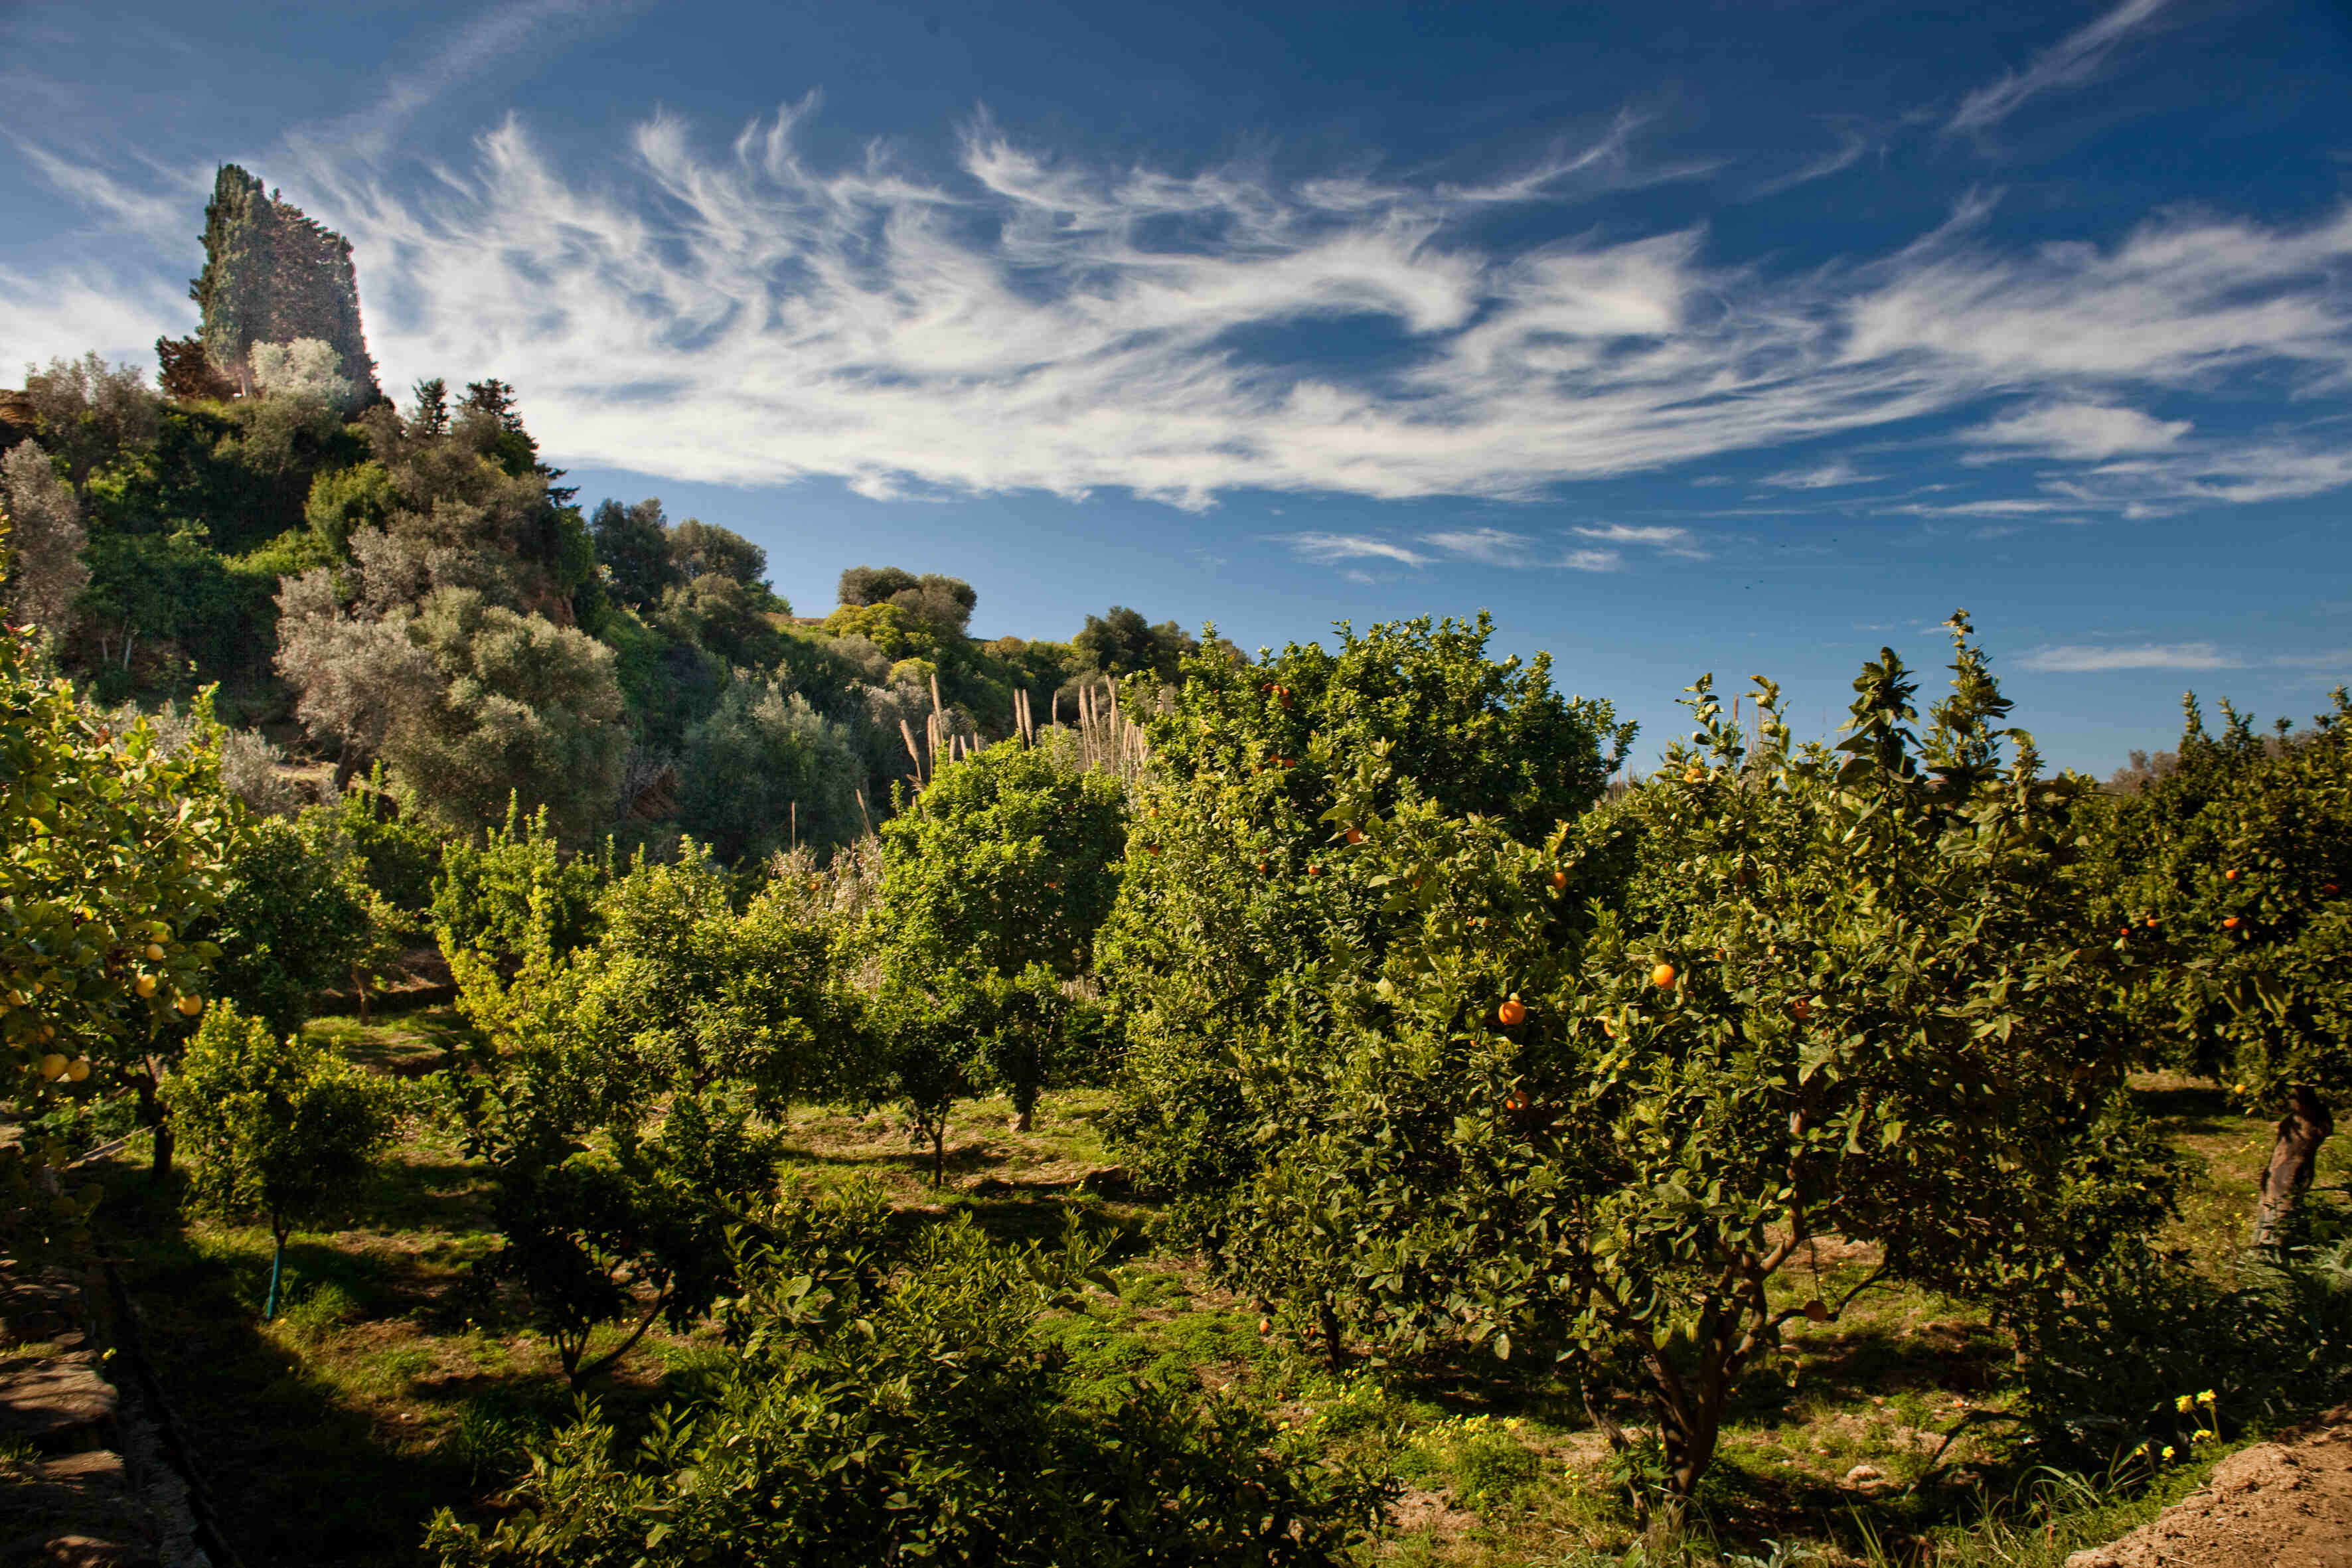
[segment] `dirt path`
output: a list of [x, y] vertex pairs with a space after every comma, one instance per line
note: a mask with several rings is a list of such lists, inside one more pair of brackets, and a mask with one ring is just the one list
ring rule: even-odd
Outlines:
[[2352, 1406], [2331, 1412], [2321, 1426], [2289, 1442], [2263, 1444], [2232, 1456], [2217, 1466], [2210, 1482], [2151, 1522], [2112, 1544], [2074, 1553], [2065, 1568], [2352, 1568]]

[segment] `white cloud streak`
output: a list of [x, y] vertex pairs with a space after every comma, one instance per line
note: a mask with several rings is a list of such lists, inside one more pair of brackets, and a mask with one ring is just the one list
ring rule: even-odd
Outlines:
[[[2345, 459], [2294, 435], [2203, 445], [2126, 405], [2245, 372], [2328, 393], [2352, 365], [2352, 207], [2292, 228], [2209, 216], [2157, 219], [2115, 243], [2002, 253], [1983, 232], [1984, 201], [1898, 253], [1782, 279], [1707, 263], [1697, 229], [1496, 252], [1472, 227], [1495, 208], [1640, 182], [1621, 128], [1491, 185], [1417, 187], [1356, 177], [1283, 184], [1245, 168], [1108, 168], [1045, 156], [980, 121], [964, 134], [951, 172], [919, 174], [885, 145], [842, 167], [817, 167], [801, 149], [804, 100], [708, 153], [681, 121], [659, 115], [635, 129], [628, 159], [591, 183], [560, 170], [511, 120], [480, 139], [473, 163], [404, 186], [361, 161], [316, 163], [289, 195], [354, 240], [372, 344], [390, 386], [424, 375], [509, 380], [552, 460], [703, 481], [768, 484], [827, 474], [870, 496], [1034, 491], [1076, 497], [1109, 486], [1193, 509], [1243, 487], [1394, 499], [1445, 495], [1530, 500], [1564, 482], [1642, 472], [2021, 398], [2026, 410], [1974, 427], [1973, 450], [2021, 452], [2060, 466], [2033, 476], [2035, 510], [2131, 510], [2304, 494], [2352, 482]], [[188, 307], [95, 262], [0, 278], [0, 355], [129, 348], [188, 327]], [[1394, 333], [1404, 350], [1378, 367], [1282, 357], [1265, 329], [1336, 320]], [[1836, 458], [1767, 481], [1798, 489], [1870, 479]], [[144, 217], [140, 195], [118, 184], [91, 199]], [[1601, 542], [1688, 552], [1691, 543], [1607, 536]], [[423, 88], [387, 99], [395, 116]]]
[[2026, 656], [2021, 662], [2029, 670], [2063, 673], [2095, 673], [2123, 670], [2161, 669], [2175, 670], [2215, 670], [2244, 668], [2242, 661], [2205, 642], [2106, 647], [2063, 645], [2041, 648]]
[[2194, 427], [2189, 421], [2162, 421], [2126, 406], [2069, 403], [2040, 405], [1961, 433], [1961, 439], [1989, 447], [2018, 449], [2020, 453], [2097, 461], [2122, 454], [2158, 451], [2172, 447]]
[[1428, 564], [1432, 558], [1396, 542], [1364, 535], [1321, 532], [1306, 532], [1281, 537], [1299, 557], [1319, 564], [1334, 564], [1347, 560], [1370, 559], [1385, 560], [1413, 567]]
[[2167, 0], [2124, 0], [2104, 16], [2042, 52], [2021, 71], [2012, 71], [1965, 97], [1946, 128], [1951, 133], [1990, 131], [2036, 96], [2053, 89], [2081, 85], [2095, 76], [2121, 40], [2159, 11]]

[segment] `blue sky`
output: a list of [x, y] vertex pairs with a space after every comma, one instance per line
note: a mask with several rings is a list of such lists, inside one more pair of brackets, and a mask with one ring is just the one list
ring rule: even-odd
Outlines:
[[1945, 657], [1937, 621], [1965, 605], [2052, 760], [2101, 773], [2176, 735], [2180, 691], [2307, 717], [2352, 668], [2352, 10], [2324, 3], [1681, 4], [1601, 5], [61, 5], [0, 4], [0, 93], [15, 157], [0, 160], [0, 365], [91, 349], [146, 363], [156, 334], [189, 331], [203, 201], [218, 162], [239, 161], [354, 241], [369, 337], [387, 385], [500, 375], [586, 499], [647, 496], [758, 539], [796, 607], [822, 613], [842, 566], [887, 562], [971, 579], [981, 634], [1060, 637], [1113, 601], [1258, 645], [1326, 635], [1332, 621], [1494, 611], [1502, 648], [1552, 651], [1561, 683], [1642, 719], [1644, 757], [1682, 726], [1673, 699], [1699, 672], [1780, 679], [1801, 732], [1835, 719], [1856, 666], [1885, 642], [1931, 668]]

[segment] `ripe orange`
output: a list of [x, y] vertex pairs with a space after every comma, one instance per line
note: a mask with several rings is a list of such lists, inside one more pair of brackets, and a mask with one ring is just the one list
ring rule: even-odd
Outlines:
[[2225, 930], [2236, 930], [2241, 922], [2239, 917], [2231, 916], [2224, 919], [2221, 924]]
[[1515, 1089], [1506, 1100], [1506, 1109], [1514, 1112], [1520, 1112], [1528, 1109], [1530, 1101], [1524, 1090]]
[[175, 1006], [183, 1016], [193, 1017], [201, 1013], [204, 1007], [204, 1003], [201, 997], [192, 994], [184, 994], [176, 998]]
[[1360, 829], [1354, 826], [1349, 826], [1345, 833], [1346, 841], [1350, 845], [1360, 845], [1364, 839], [1364, 836]]
[[2146, 926], [2150, 929], [2155, 929], [2158, 923], [2157, 917], [2147, 917], [2145, 922]]
[[2328, 896], [2335, 896], [2338, 891], [2338, 885], [2331, 882], [2323, 885], [2322, 889], [2323, 894]]
[[160, 943], [151, 942], [145, 947], [145, 955], [150, 962], [162, 962], [165, 956], [165, 951]]
[[2240, 872], [2236, 868], [2224, 871], [2225, 879], [2231, 881], [2239, 879]]
[[1263, 875], [1267, 873], [1269, 868], [1267, 861], [1260, 860], [1256, 868], [1259, 874]]
[[1321, 876], [1322, 868], [1318, 865], [1310, 864], [1306, 869], [1309, 878]]
[[1262, 1337], [1270, 1334], [1272, 1328], [1271, 1318], [1260, 1317], [1257, 1327], [1257, 1331]]
[[1660, 963], [1654, 966], [1651, 973], [1651, 982], [1654, 987], [1664, 990], [1672, 989], [1676, 983], [1677, 972], [1671, 963]]
[[1801, 996], [1794, 999], [1790, 1005], [1793, 1016], [1801, 1022], [1809, 1019], [1811, 1011], [1809, 999]]
[[153, 975], [142, 973], [134, 982], [134, 993], [142, 998], [152, 997], [157, 988], [157, 981]]
[[1550, 885], [1556, 889], [1564, 889], [1568, 882], [1568, 879], [1564, 870], [1555, 870], [1550, 874], [1549, 880]]
[[1523, 1003], [1515, 995], [1501, 1004], [1497, 1011], [1498, 1022], [1505, 1026], [1515, 1026], [1524, 1022], [1527, 1016], [1527, 1010]]

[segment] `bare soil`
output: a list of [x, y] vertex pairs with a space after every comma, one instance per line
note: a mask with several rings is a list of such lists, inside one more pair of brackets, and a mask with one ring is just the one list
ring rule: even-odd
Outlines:
[[2333, 1411], [2317, 1428], [2289, 1440], [2262, 1444], [2231, 1456], [2217, 1466], [2208, 1484], [2130, 1535], [2106, 1546], [2075, 1552], [2065, 1568], [2352, 1568], [2352, 1406]]

